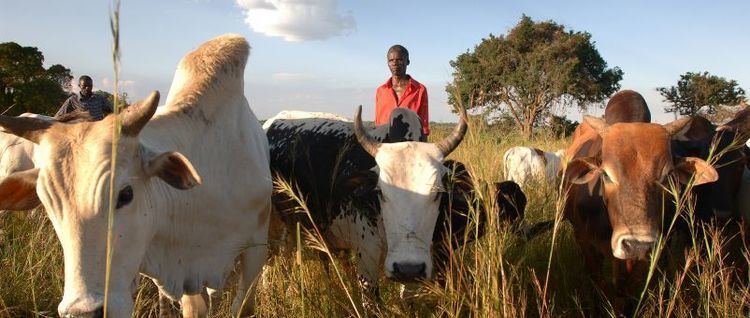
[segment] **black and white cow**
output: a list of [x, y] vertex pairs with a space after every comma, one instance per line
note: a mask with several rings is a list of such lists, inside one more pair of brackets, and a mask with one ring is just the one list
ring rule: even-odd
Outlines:
[[[375, 288], [382, 267], [387, 277], [400, 282], [409, 282], [433, 277], [433, 254], [433, 242], [452, 242], [463, 243], [463, 231], [467, 224], [477, 224], [483, 227], [485, 217], [478, 204], [473, 207], [480, 213], [479, 222], [468, 222], [467, 215], [470, 205], [475, 204], [473, 181], [463, 165], [444, 158], [459, 145], [467, 129], [464, 112], [458, 125], [448, 137], [435, 144], [416, 141], [422, 138], [420, 121], [415, 112], [401, 108], [395, 109], [388, 124], [366, 131], [362, 125], [360, 107], [354, 122], [334, 115], [318, 113], [283, 112], [264, 124], [269, 141], [272, 171], [295, 186], [306, 200], [307, 207], [331, 248], [355, 250], [359, 259], [358, 270], [363, 288]], [[274, 199], [277, 214], [287, 225], [298, 221], [306, 226], [310, 225], [306, 215], [285, 212], [297, 207], [284, 193], [276, 193]], [[446, 237], [448, 227], [453, 235]]]

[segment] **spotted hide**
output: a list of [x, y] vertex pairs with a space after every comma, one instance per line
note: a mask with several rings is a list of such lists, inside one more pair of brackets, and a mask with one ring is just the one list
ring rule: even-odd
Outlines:
[[[432, 275], [432, 267], [440, 268], [448, 249], [437, 250], [434, 263], [431, 255], [437, 242], [451, 242], [463, 245], [464, 231], [468, 223], [468, 207], [476, 202], [472, 193], [474, 186], [464, 166], [458, 162], [442, 160], [447, 153], [438, 152], [445, 143], [432, 144], [417, 142], [422, 137], [420, 121], [413, 111], [398, 108], [392, 114], [389, 124], [377, 127], [366, 132], [368, 140], [363, 146], [356, 133], [351, 121], [318, 113], [311, 114], [305, 119], [299, 111], [294, 118], [285, 111], [265, 124], [270, 144], [272, 171], [295, 186], [304, 198], [317, 227], [323, 232], [329, 247], [354, 251], [358, 259], [358, 272], [362, 286], [371, 292], [377, 292], [377, 283], [381, 270], [386, 271], [386, 276], [397, 281], [408, 282], [416, 278], [429, 279]], [[398, 196], [383, 190], [390, 185], [384, 173], [383, 147], [413, 147], [414, 149], [429, 152], [431, 157], [417, 153], [411, 158], [407, 156], [399, 157], [404, 166], [410, 166], [409, 160], [424, 160], [423, 166], [430, 166], [433, 159], [440, 165], [433, 175], [441, 177], [427, 189], [428, 201], [435, 201], [435, 212], [425, 211], [411, 216], [406, 208], [395, 215], [385, 216], [383, 202], [404, 200]], [[427, 258], [399, 264], [399, 246], [392, 246], [398, 239], [388, 239], [390, 223], [407, 228], [421, 217], [428, 218], [419, 222], [430, 224], [429, 230], [419, 229], [406, 233], [404, 244], [418, 236], [428, 234], [427, 244], [408, 257], [427, 254]], [[274, 194], [275, 215], [288, 225], [298, 222], [311, 227], [306, 215], [290, 213], [296, 206], [284, 192]], [[453, 148], [457, 147], [456, 131], [462, 132], [461, 123], [452, 136]], [[372, 156], [373, 146], [382, 152]], [[484, 216], [480, 216], [478, 225], [483, 227]], [[413, 180], [419, 180], [423, 175], [412, 175]], [[405, 176], [414, 171], [401, 171]], [[384, 264], [389, 257], [395, 261]], [[416, 195], [411, 191], [401, 195]], [[415, 206], [415, 212], [424, 207]], [[429, 222], [431, 212], [434, 218]]]

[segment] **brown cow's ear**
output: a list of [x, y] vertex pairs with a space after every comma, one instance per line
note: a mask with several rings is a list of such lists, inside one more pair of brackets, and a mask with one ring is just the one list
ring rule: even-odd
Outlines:
[[0, 182], [0, 210], [12, 210], [16, 211], [29, 210], [38, 206], [40, 202], [36, 192], [36, 185], [39, 168], [37, 168], [10, 174]]
[[178, 152], [165, 152], [155, 156], [149, 151], [145, 151], [146, 156], [144, 159], [144, 170], [149, 177], [153, 176], [157, 176], [173, 187], [184, 190], [191, 188], [202, 183], [201, 177], [187, 158]]
[[598, 167], [598, 159], [591, 157], [587, 157], [583, 158], [577, 158], [571, 161], [566, 167], [564, 171], [564, 180], [574, 184], [586, 184], [598, 178], [601, 174], [601, 168]]
[[697, 186], [698, 185], [709, 183], [717, 181], [719, 177], [717, 172], [712, 166], [702, 159], [693, 157], [685, 157], [677, 160], [674, 171], [680, 183], [687, 184], [695, 174], [695, 177], [693, 185]]

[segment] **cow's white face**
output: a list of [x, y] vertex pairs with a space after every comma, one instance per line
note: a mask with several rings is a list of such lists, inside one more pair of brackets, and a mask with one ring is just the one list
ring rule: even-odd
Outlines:
[[359, 143], [365, 151], [375, 158], [379, 172], [378, 185], [382, 194], [380, 202], [388, 249], [384, 267], [386, 276], [401, 281], [411, 281], [419, 279], [429, 279], [432, 275], [431, 247], [433, 235], [438, 216], [442, 189], [442, 178], [446, 171], [442, 162], [461, 142], [468, 128], [465, 109], [459, 106], [460, 122], [447, 137], [436, 143], [413, 142], [379, 143], [363, 129], [360, 106], [357, 111], [354, 123], [354, 132]]
[[399, 280], [412, 280], [416, 278], [430, 279], [432, 273], [431, 248], [433, 234], [439, 211], [440, 197], [442, 189], [441, 180], [446, 171], [442, 163], [444, 154], [433, 144], [417, 142], [401, 142], [389, 144], [381, 144], [375, 157], [379, 170], [379, 179], [378, 184], [382, 195], [380, 203], [388, 248], [385, 263], [385, 276]]
[[[72, 124], [53, 124], [46, 128], [37, 130], [32, 141], [39, 143], [35, 155], [36, 168], [12, 175], [0, 184], [0, 192], [12, 189], [23, 192], [27, 197], [36, 196], [44, 206], [63, 248], [65, 267], [64, 296], [58, 307], [60, 316], [97, 316], [101, 314], [104, 300], [110, 182], [112, 181], [111, 166], [112, 128], [116, 117], [110, 116], [101, 121]], [[117, 165], [114, 183], [116, 205], [112, 230], [112, 253], [107, 314], [114, 317], [129, 316], [132, 309], [132, 294], [141, 262], [153, 235], [160, 194], [150, 181], [152, 176], [159, 176], [173, 186], [186, 189], [199, 183], [200, 179], [186, 158], [178, 153], [170, 152], [157, 155], [139, 142], [137, 134], [152, 115], [158, 103], [158, 94], [153, 94], [148, 99], [130, 108], [130, 113], [139, 116], [140, 126], [135, 133], [123, 128], [124, 133], [117, 147]], [[11, 206], [9, 199], [1, 199], [0, 208]], [[128, 125], [128, 119], [123, 118], [123, 126]]]

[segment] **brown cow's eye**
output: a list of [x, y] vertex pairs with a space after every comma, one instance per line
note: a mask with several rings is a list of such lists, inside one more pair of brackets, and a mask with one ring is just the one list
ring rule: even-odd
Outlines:
[[133, 192], [132, 188], [129, 184], [119, 192], [117, 200], [116, 209], [119, 209], [124, 206], [128, 204], [132, 201], [133, 197]]

